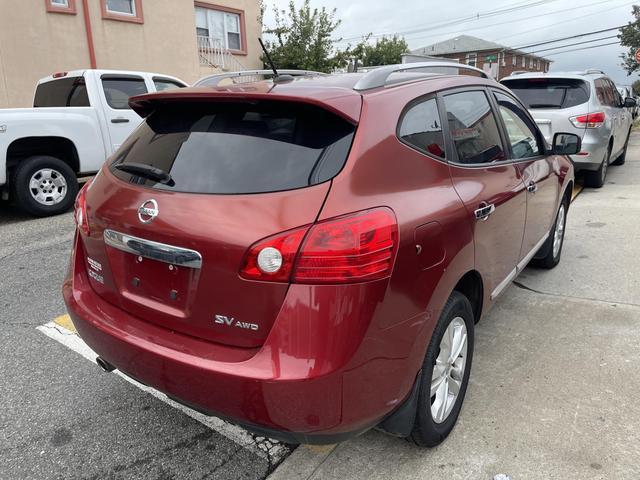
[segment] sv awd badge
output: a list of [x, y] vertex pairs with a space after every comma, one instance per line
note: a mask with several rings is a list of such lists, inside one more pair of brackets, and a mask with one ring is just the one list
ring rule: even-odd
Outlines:
[[257, 331], [259, 328], [258, 324], [237, 321], [232, 317], [221, 315], [215, 315], [215, 323], [217, 324], [249, 330]]

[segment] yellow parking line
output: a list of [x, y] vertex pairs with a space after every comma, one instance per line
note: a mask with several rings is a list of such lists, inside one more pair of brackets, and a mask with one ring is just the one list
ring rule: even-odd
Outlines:
[[54, 323], [58, 325], [75, 334], [77, 334], [77, 331], [69, 315], [68, 314], [64, 314], [54, 319]]
[[579, 184], [575, 184], [573, 188], [572, 197], [571, 201], [573, 202], [578, 195], [580, 194], [584, 187], [583, 186]]

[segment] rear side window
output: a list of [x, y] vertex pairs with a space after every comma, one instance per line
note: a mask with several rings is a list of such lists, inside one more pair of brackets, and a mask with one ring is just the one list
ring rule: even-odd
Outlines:
[[83, 77], [68, 77], [39, 84], [37, 87], [34, 100], [34, 107], [86, 107], [90, 106], [85, 81]]
[[437, 157], [445, 159], [445, 149], [442, 125], [438, 111], [437, 104], [435, 99], [430, 99], [416, 104], [410, 107], [404, 114], [399, 127], [398, 135], [403, 142], [416, 149], [424, 153], [428, 153]]
[[147, 93], [147, 89], [143, 78], [139, 77], [120, 77], [102, 76], [102, 83], [105, 97], [109, 106], [114, 109], [130, 109], [128, 104], [129, 98], [133, 96]]
[[181, 88], [186, 86], [170, 79], [161, 78], [157, 77], [154, 77], [153, 80], [157, 92]]
[[501, 82], [506, 86], [513, 91], [518, 98], [529, 108], [533, 109], [540, 108], [558, 109], [569, 108], [586, 103], [589, 100], [590, 90], [588, 83], [582, 80], [573, 79], [530, 78], [532, 79], [520, 79], [508, 80]]
[[[280, 102], [232, 103], [216, 103], [165, 107], [151, 114], [120, 148], [111, 165], [111, 171], [122, 180], [163, 190], [198, 193], [225, 194], [261, 193], [295, 189], [314, 185], [331, 179], [342, 169], [350, 149], [355, 127], [341, 118], [317, 107]], [[125, 163], [143, 164], [157, 168], [170, 175], [172, 180], [163, 182], [120, 170], [117, 165]]]
[[444, 97], [449, 131], [455, 146], [459, 163], [466, 164], [479, 164], [505, 160], [505, 155], [496, 119], [492, 111], [488, 99], [483, 91], [470, 91], [448, 95]]

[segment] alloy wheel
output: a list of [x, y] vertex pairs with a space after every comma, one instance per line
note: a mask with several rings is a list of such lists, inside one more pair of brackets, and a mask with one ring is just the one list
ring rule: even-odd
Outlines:
[[566, 213], [565, 206], [566, 205], [562, 204], [558, 212], [554, 233], [553, 242], [553, 258], [555, 259], [559, 255], [562, 244], [565, 228], [565, 223]]
[[455, 317], [448, 326], [440, 342], [440, 351], [433, 368], [430, 391], [431, 401], [431, 414], [435, 423], [442, 423], [448, 418], [460, 393], [464, 376], [467, 354], [467, 330], [464, 320], [460, 317]]
[[68, 189], [67, 183], [63, 175], [57, 170], [49, 168], [43, 168], [35, 172], [31, 177], [29, 184], [29, 190], [34, 200], [42, 205], [51, 206], [60, 203], [66, 196]]

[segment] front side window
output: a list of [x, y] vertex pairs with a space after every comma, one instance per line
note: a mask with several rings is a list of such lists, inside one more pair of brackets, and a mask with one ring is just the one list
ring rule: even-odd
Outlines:
[[241, 13], [223, 11], [214, 9], [195, 7], [196, 27], [196, 32], [199, 38], [200, 44], [206, 43], [210, 47], [216, 47], [239, 51], [243, 50], [241, 30], [242, 21], [242, 17]]
[[130, 97], [147, 93], [147, 89], [144, 80], [140, 77], [122, 77], [102, 76], [102, 82], [105, 98], [109, 106], [114, 109], [130, 109], [128, 102]]
[[496, 119], [492, 111], [485, 93], [481, 91], [471, 91], [446, 95], [444, 99], [450, 136], [454, 142], [459, 164], [482, 164], [505, 160], [505, 155]]
[[508, 139], [511, 146], [513, 159], [520, 159], [538, 156], [541, 152], [536, 138], [535, 127], [532, 126], [530, 120], [525, 112], [515, 101], [505, 94], [498, 92], [493, 92], [499, 107], [500, 114], [505, 124]]
[[445, 159], [445, 149], [442, 125], [438, 111], [437, 104], [435, 99], [430, 99], [421, 102], [409, 108], [404, 115], [401, 121], [398, 134], [402, 141], [412, 147], [424, 153], [428, 153], [437, 157]]
[[83, 77], [69, 77], [38, 84], [36, 91], [34, 101], [34, 108], [47, 107], [90, 107], [85, 81]]

